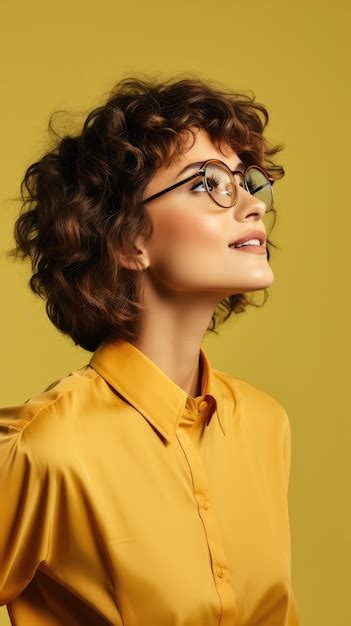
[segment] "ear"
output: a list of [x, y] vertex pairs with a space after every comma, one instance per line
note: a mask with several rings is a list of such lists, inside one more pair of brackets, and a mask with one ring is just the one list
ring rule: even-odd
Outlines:
[[144, 270], [148, 268], [150, 264], [150, 262], [147, 250], [141, 239], [137, 238], [133, 247], [135, 252], [129, 256], [127, 254], [120, 252], [118, 253], [118, 257], [121, 264], [128, 269], [136, 271]]

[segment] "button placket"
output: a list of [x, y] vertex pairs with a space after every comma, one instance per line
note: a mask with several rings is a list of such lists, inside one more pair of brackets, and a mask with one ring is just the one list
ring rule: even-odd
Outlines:
[[209, 551], [211, 559], [213, 578], [221, 604], [221, 618], [218, 626], [234, 626], [236, 613], [237, 603], [232, 582], [229, 575], [228, 568], [225, 564], [226, 560], [221, 538], [218, 524], [215, 513], [211, 504], [211, 500], [208, 496], [209, 492], [209, 488], [208, 481], [203, 463], [200, 454], [185, 430], [177, 429], [177, 438], [182, 448], [188, 463], [191, 474], [194, 493], [194, 497], [198, 506], [198, 510], [204, 529], [204, 539], [207, 543], [207, 547]]

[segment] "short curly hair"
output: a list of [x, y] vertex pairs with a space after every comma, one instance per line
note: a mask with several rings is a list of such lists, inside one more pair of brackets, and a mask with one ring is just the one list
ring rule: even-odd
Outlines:
[[[142, 202], [144, 190], [158, 167], [167, 165], [184, 151], [184, 131], [192, 131], [193, 127], [206, 129], [213, 142], [229, 144], [245, 164], [255, 164], [263, 167], [275, 181], [285, 175], [284, 168], [268, 158], [284, 148], [283, 144], [270, 145], [263, 133], [269, 119], [266, 107], [255, 101], [255, 96], [226, 90], [218, 83], [182, 74], [164, 80], [139, 74], [122, 79], [115, 84], [102, 105], [88, 113], [80, 132], [58, 134], [52, 128], [52, 113], [47, 127], [55, 136], [54, 145], [27, 168], [20, 186], [22, 209], [14, 225], [15, 247], [8, 250], [7, 257], [30, 258], [32, 273], [28, 284], [31, 290], [46, 301], [46, 313], [53, 324], [83, 349], [93, 352], [102, 342], [119, 337], [133, 342], [137, 335], [137, 323], [144, 307], [139, 299], [144, 272], [122, 266], [119, 253], [139, 264], [134, 242], [139, 233], [147, 240], [152, 234], [152, 225]], [[248, 305], [259, 306], [244, 293], [228, 296], [217, 305], [206, 332], [212, 332], [233, 313], [243, 312]], [[279, 247], [267, 238], [267, 259], [271, 258], [269, 246]], [[275, 224], [276, 210], [274, 206], [271, 214]], [[263, 305], [269, 296], [265, 288]]]

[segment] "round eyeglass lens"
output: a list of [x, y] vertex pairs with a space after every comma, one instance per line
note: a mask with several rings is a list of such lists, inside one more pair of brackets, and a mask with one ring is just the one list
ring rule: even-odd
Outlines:
[[208, 192], [215, 202], [221, 206], [226, 207], [233, 206], [236, 199], [237, 192], [234, 177], [226, 166], [215, 162], [209, 162], [205, 168], [205, 184]]
[[263, 201], [266, 207], [266, 212], [271, 211], [273, 204], [273, 196], [272, 187], [271, 183], [265, 174], [259, 169], [253, 166], [247, 171], [245, 178], [246, 184], [248, 189], [251, 194]]

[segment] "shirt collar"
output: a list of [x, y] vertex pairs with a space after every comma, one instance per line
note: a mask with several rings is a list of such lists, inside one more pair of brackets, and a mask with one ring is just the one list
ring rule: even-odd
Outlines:
[[[123, 339], [118, 339], [101, 343], [90, 359], [89, 365], [93, 368], [152, 424], [166, 439], [170, 444], [174, 441], [178, 424], [183, 415], [189, 395], [166, 375], [159, 367], [134, 345]], [[214, 399], [212, 412], [216, 414], [224, 434], [226, 434], [227, 418], [230, 407], [224, 396], [224, 392], [204, 350], [200, 347], [200, 355], [202, 366], [201, 396], [211, 395]]]

